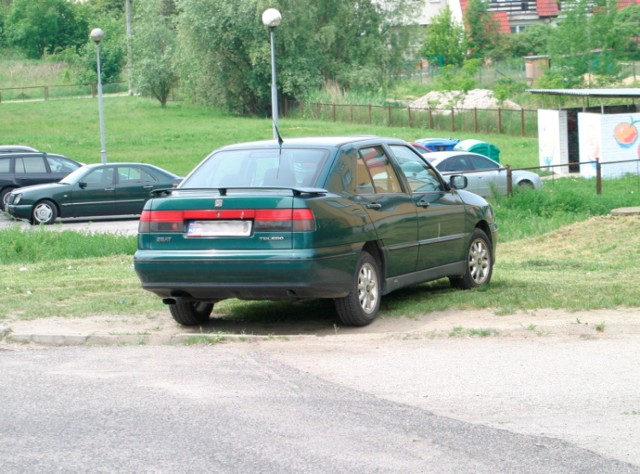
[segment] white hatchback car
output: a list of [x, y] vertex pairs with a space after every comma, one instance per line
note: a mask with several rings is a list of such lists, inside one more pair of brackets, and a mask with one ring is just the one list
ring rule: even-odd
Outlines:
[[[495, 195], [502, 195], [507, 194], [507, 169], [495, 161], [483, 155], [465, 151], [443, 151], [428, 153], [423, 155], [434, 167], [443, 174], [464, 174], [468, 179], [467, 190], [484, 197]], [[523, 170], [513, 170], [512, 175], [512, 186], [528, 187], [537, 189], [542, 187], [542, 181], [536, 173]]]

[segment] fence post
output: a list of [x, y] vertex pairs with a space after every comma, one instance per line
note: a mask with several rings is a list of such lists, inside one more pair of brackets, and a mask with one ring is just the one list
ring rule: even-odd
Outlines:
[[49, 88], [48, 86], [44, 86], [44, 99], [46, 102], [49, 98]]
[[451, 111], [451, 131], [454, 132], [455, 132], [455, 116], [454, 109], [452, 106]]
[[389, 105], [387, 106], [388, 118], [388, 126], [392, 126], [392, 113], [391, 106]]
[[507, 195], [511, 196], [512, 192], [512, 171], [509, 164], [506, 165], [507, 175]]
[[407, 109], [408, 111], [408, 124], [411, 129], [412, 126], [412, 119], [411, 108], [409, 105]]
[[478, 133], [478, 122], [477, 111], [477, 107], [474, 107], [473, 111], [474, 119], [474, 129], [475, 133]]
[[372, 107], [370, 103], [368, 106], [369, 123], [370, 125], [372, 122]]
[[432, 107], [429, 107], [429, 128], [432, 129], [433, 129], [433, 118]]
[[525, 117], [524, 110], [522, 107], [521, 112], [521, 136], [525, 137]]
[[597, 195], [601, 195], [602, 193], [602, 180], [601, 165], [599, 161], [596, 161], [596, 189]]
[[335, 123], [337, 119], [336, 110], [336, 104], [334, 103], [333, 102], [332, 107], [333, 120]]
[[500, 107], [499, 106], [497, 110], [498, 112], [498, 133], [502, 134], [502, 108]]

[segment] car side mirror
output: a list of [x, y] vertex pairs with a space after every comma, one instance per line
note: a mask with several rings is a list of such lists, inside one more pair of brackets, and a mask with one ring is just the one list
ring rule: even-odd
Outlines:
[[85, 182], [79, 182], [78, 184], [81, 189], [85, 189], [87, 187], [87, 183]]
[[468, 180], [466, 176], [462, 175], [452, 175], [449, 182], [452, 189], [465, 189], [468, 185]]

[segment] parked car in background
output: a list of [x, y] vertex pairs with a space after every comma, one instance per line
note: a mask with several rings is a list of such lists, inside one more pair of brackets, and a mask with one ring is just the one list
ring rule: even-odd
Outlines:
[[6, 211], [6, 202], [10, 192], [19, 187], [43, 183], [49, 183], [58, 181], [73, 171], [79, 168], [82, 164], [65, 156], [40, 152], [12, 152], [0, 153], [0, 206]]
[[473, 288], [490, 283], [498, 232], [492, 208], [483, 198], [463, 190], [468, 179], [459, 175], [443, 178], [410, 144], [399, 139], [357, 136], [288, 139], [281, 143], [272, 140], [228, 146], [213, 152], [172, 191], [156, 193], [146, 204], [140, 218], [138, 244], [133, 263], [143, 288], [160, 296], [177, 322], [183, 325], [198, 325], [209, 319], [215, 303], [228, 297], [252, 300], [332, 298], [339, 318], [345, 325], [366, 325], [376, 317], [382, 296], [407, 285], [448, 277], [454, 287]]
[[[492, 195], [503, 195], [507, 193], [507, 169], [492, 159], [480, 154], [462, 151], [449, 151], [445, 152], [434, 152], [426, 155], [427, 160], [443, 174], [464, 174], [468, 179], [467, 190], [484, 197]], [[535, 188], [542, 188], [542, 181], [536, 173], [522, 170], [513, 170], [512, 175], [512, 186]]]
[[0, 145], [0, 153], [27, 152], [37, 152], [40, 151], [32, 147], [24, 145]]
[[421, 144], [416, 142], [412, 142], [411, 145], [418, 150], [421, 154], [430, 153], [433, 151], [433, 150]]
[[427, 148], [433, 151], [450, 151], [454, 150], [454, 148], [460, 141], [459, 139], [447, 138], [423, 138], [421, 139], [414, 140], [414, 142]]
[[138, 163], [108, 163], [86, 165], [77, 169], [58, 182], [15, 189], [7, 197], [7, 211], [16, 218], [27, 220], [34, 224], [51, 224], [58, 218], [122, 215], [139, 215], [146, 201], [153, 190], [170, 188], [178, 184], [181, 178], [170, 172], [150, 164]]

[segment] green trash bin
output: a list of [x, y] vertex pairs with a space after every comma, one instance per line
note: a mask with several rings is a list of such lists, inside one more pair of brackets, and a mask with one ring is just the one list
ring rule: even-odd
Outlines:
[[454, 150], [461, 150], [481, 154], [490, 158], [499, 163], [500, 161], [499, 157], [500, 153], [500, 149], [496, 146], [487, 142], [482, 141], [474, 139], [465, 139], [456, 144]]

